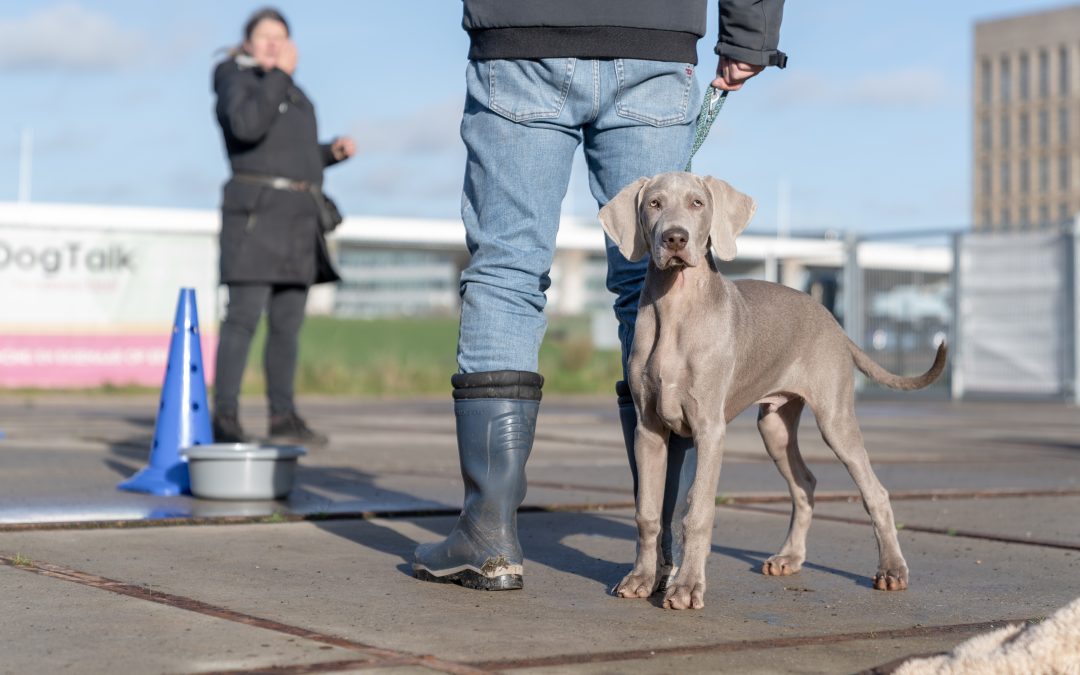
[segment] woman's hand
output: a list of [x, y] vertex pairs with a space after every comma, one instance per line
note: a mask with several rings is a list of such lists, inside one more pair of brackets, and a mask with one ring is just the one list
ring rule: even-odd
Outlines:
[[334, 139], [331, 145], [331, 152], [335, 161], [343, 161], [355, 155], [356, 151], [356, 146], [355, 142], [351, 137], [343, 136]]
[[298, 58], [298, 52], [294, 41], [288, 38], [280, 48], [280, 50], [276, 56], [275, 66], [289, 75], [292, 76], [296, 69]]

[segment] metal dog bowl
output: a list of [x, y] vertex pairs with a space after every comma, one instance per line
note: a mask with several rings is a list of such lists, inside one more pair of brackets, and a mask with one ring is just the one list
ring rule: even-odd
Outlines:
[[189, 447], [183, 450], [182, 456], [188, 460], [191, 490], [194, 496], [209, 499], [240, 500], [257, 500], [281, 498], [288, 494], [293, 484], [297, 459], [308, 452], [304, 447], [292, 445], [262, 445], [254, 443], [223, 443]]

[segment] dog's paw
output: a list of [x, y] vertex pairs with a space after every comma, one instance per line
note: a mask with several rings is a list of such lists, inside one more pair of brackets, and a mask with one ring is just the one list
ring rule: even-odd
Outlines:
[[621, 598], [646, 598], [652, 595], [658, 587], [659, 582], [655, 573], [651, 574], [637, 573], [631, 572], [614, 588], [614, 594]]
[[882, 567], [877, 573], [874, 578], [873, 585], [876, 590], [891, 591], [899, 591], [908, 589], [908, 568], [902, 563], [898, 565], [887, 565]]
[[704, 599], [705, 585], [704, 581], [682, 580], [677, 579], [668, 586], [663, 603], [663, 608], [676, 610], [689, 609], [700, 609], [704, 607]]
[[788, 576], [799, 572], [803, 562], [789, 556], [775, 555], [766, 560], [763, 564], [761, 570], [764, 575], [771, 576]]

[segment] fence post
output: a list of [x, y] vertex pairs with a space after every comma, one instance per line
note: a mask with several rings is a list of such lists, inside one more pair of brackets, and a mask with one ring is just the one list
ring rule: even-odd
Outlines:
[[1068, 267], [1071, 279], [1069, 286], [1069, 300], [1071, 315], [1071, 330], [1069, 336], [1071, 343], [1072, 366], [1071, 373], [1072, 379], [1070, 397], [1073, 405], [1080, 405], [1080, 309], [1077, 304], [1080, 299], [1080, 274], [1077, 269], [1080, 265], [1080, 212], [1074, 215], [1073, 222], [1068, 234], [1071, 239], [1071, 261]]
[[[859, 347], [863, 348], [863, 310], [862, 306], [863, 284], [862, 272], [858, 260], [859, 237], [854, 231], [846, 231], [844, 239], [844, 246], [845, 256], [843, 273], [844, 291], [844, 328], [849, 338]], [[866, 382], [860, 374], [856, 374], [855, 387], [857, 392], [863, 388]]]
[[953, 262], [950, 281], [951, 289], [951, 315], [950, 327], [952, 335], [949, 346], [951, 363], [950, 368], [951, 372], [950, 384], [952, 400], [961, 400], [964, 395], [964, 375], [962, 365], [962, 314], [961, 309], [962, 305], [961, 250], [963, 238], [963, 234], [958, 232], [953, 234], [952, 241]]

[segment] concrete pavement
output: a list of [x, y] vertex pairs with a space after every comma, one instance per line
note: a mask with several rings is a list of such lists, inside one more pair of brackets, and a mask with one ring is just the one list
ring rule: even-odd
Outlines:
[[[449, 400], [309, 400], [304, 411], [313, 425], [332, 434], [332, 444], [303, 459], [296, 488], [287, 501], [238, 503], [117, 493], [115, 484], [145, 464], [157, 401], [148, 397], [0, 397], [0, 594], [8, 611], [0, 613], [0, 673], [59, 672], [665, 673], [858, 672], [914, 654], [941, 651], [1007, 620], [1038, 620], [1080, 594], [1080, 413], [1065, 405], [915, 401], [860, 403], [859, 413], [874, 468], [891, 494], [913, 583], [906, 593], [882, 593], [869, 587], [877, 560], [873, 535], [849, 477], [814, 432], [813, 418], [805, 415], [801, 440], [820, 494], [803, 572], [788, 578], [765, 578], [756, 570], [784, 539], [789, 511], [786, 487], [764, 453], [751, 415], [733, 422], [721, 482], [705, 610], [678, 613], [661, 610], [655, 601], [626, 601], [608, 594], [634, 560], [634, 529], [629, 480], [613, 400], [546, 397], [529, 468], [530, 488], [519, 524], [526, 555], [526, 588], [521, 592], [488, 594], [418, 582], [410, 577], [408, 562], [415, 543], [436, 540], [451, 528], [461, 497]], [[255, 400], [245, 402], [245, 424], [254, 431], [266, 424]]]

